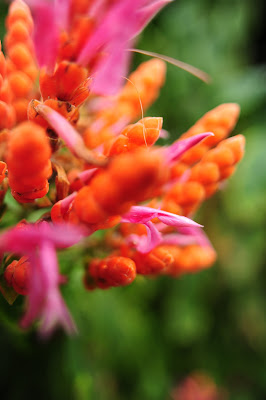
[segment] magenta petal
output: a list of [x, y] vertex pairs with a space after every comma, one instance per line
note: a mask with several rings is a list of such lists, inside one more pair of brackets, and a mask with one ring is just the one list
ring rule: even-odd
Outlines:
[[46, 120], [55, 131], [59, 137], [63, 139], [70, 150], [73, 154], [91, 164], [99, 166], [102, 166], [106, 164], [106, 160], [104, 158], [100, 159], [93, 152], [86, 148], [86, 146], [82, 138], [79, 134], [67, 120], [60, 114], [56, 111], [49, 107], [43, 104], [38, 104], [35, 108], [38, 113]]
[[77, 194], [77, 192], [73, 192], [73, 193], [56, 203], [57, 205], [60, 202], [61, 211], [63, 215], [68, 211], [70, 206], [75, 198]]
[[207, 137], [215, 135], [211, 132], [205, 132], [182, 140], [178, 140], [171, 145], [167, 148], [165, 149], [166, 151], [166, 162], [171, 163], [177, 160], [187, 151], [191, 148], [196, 145]]
[[70, 150], [75, 151], [75, 147], [81, 142], [84, 143], [81, 137], [78, 133], [66, 119], [60, 114], [56, 111], [49, 107], [43, 104], [39, 104], [36, 108], [36, 110], [51, 126], [55, 130], [59, 137], [63, 139]]
[[192, 220], [188, 218], [164, 211], [143, 206], [133, 206], [127, 214], [123, 215], [122, 222], [139, 223], [146, 223], [152, 219], [157, 218], [166, 225], [173, 226], [177, 228], [182, 227], [192, 226], [197, 227], [202, 227]]
[[143, 235], [140, 236], [135, 234], [129, 236], [129, 241], [133, 243], [137, 250], [141, 253], [147, 253], [157, 246], [162, 242], [162, 237], [161, 233], [157, 230], [156, 226], [151, 222], [147, 222], [144, 224], [147, 230], [147, 236]]
[[64, 248], [69, 247], [79, 242], [83, 238], [86, 233], [80, 228], [75, 226], [71, 226], [67, 224], [50, 224], [46, 222], [43, 222], [37, 225], [32, 225], [30, 224], [23, 226], [13, 228], [1, 235], [0, 252], [8, 251], [24, 255], [24, 254], [31, 255], [34, 248], [44, 241], [48, 240], [53, 243], [54, 246], [58, 248]]
[[105, 16], [102, 20], [98, 27], [89, 38], [82, 50], [78, 58], [77, 62], [82, 65], [86, 66], [95, 56], [100, 51], [105, 51], [106, 49], [114, 51], [117, 46], [120, 48], [125, 45], [131, 38], [137, 23], [136, 10], [143, 4], [143, 0], [134, 0], [134, 4], [132, 4], [132, 0], [124, 0], [113, 3], [115, 4], [109, 9]]
[[30, 326], [35, 319], [39, 317], [42, 307], [43, 303], [43, 296], [46, 292], [46, 284], [44, 284], [45, 280], [45, 275], [42, 274], [46, 271], [42, 271], [41, 265], [37, 256], [33, 251], [29, 256], [30, 269], [29, 273], [30, 279], [29, 285], [28, 306], [26, 312], [21, 321], [20, 324], [22, 328], [26, 328]]
[[203, 227], [189, 218], [170, 213], [162, 212], [159, 214], [158, 212], [158, 216], [157, 216], [160, 221], [169, 226], [173, 226], [177, 228], [192, 226], [193, 227]]
[[43, 280], [43, 284], [46, 289], [43, 308], [41, 312], [41, 322], [40, 333], [45, 336], [48, 336], [56, 327], [60, 325], [70, 334], [76, 332], [76, 327], [67, 309], [59, 290], [60, 277], [55, 249], [49, 242], [43, 242], [40, 248], [39, 252], [41, 267], [45, 272], [45, 279]]
[[130, 56], [129, 52], [125, 51], [128, 47], [138, 27], [138, 18], [137, 11], [147, 3], [143, 0], [124, 0], [115, 2], [108, 9], [105, 15], [82, 49], [77, 61], [80, 65], [87, 66], [95, 57], [95, 55], [101, 55], [98, 64], [95, 65], [92, 71], [95, 81], [92, 91], [98, 94], [114, 94], [121, 85], [123, 81], [123, 76], [127, 75], [128, 64]]
[[125, 51], [125, 47], [119, 48], [118, 45], [113, 49], [110, 49], [110, 51], [97, 66], [95, 73], [95, 77], [93, 74], [94, 82], [91, 89], [93, 93], [100, 95], [113, 95], [117, 93], [121, 86], [127, 73], [131, 56], [130, 52]]
[[60, 28], [64, 30], [68, 30], [69, 24], [69, 16], [70, 12], [71, 0], [54, 0], [55, 2], [55, 13], [57, 20], [57, 24]]
[[54, 4], [53, 2], [49, 2], [42, 0], [37, 1], [35, 0], [28, 0], [27, 2], [31, 8], [33, 16], [34, 22], [34, 31], [33, 38], [36, 56], [38, 63], [40, 67], [46, 67], [48, 71], [52, 73], [55, 65], [58, 52], [59, 44], [59, 31], [56, 19]]
[[90, 181], [95, 175], [99, 170], [98, 168], [93, 168], [91, 169], [82, 171], [78, 176], [79, 179], [84, 183], [88, 184]]
[[121, 222], [138, 223], [145, 223], [156, 217], [159, 210], [148, 207], [142, 206], [135, 206], [131, 207], [130, 211], [122, 216], [122, 218]]

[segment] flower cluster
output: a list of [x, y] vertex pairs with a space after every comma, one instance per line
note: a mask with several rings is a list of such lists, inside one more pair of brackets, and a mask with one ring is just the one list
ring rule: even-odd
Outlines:
[[[0, 240], [0, 254], [2, 258], [0, 289], [5, 297], [9, 292], [28, 296], [27, 311], [21, 323], [25, 328], [38, 318], [41, 333], [48, 336], [58, 324], [70, 333], [75, 331], [75, 326], [60, 293], [59, 286], [67, 280], [60, 274], [55, 250], [69, 247], [81, 241], [87, 252], [83, 286], [89, 290], [128, 285], [139, 275], [155, 276], [168, 275], [175, 277], [210, 267], [216, 259], [216, 253], [200, 225], [191, 219], [203, 201], [213, 195], [233, 173], [244, 152], [244, 138], [240, 135], [227, 139], [238, 119], [239, 107], [234, 103], [223, 104], [208, 112], [185, 133], [169, 146], [156, 144], [158, 139], [164, 139], [167, 134], [162, 128], [164, 120], [160, 117], [143, 117], [143, 113], [157, 98], [165, 79], [166, 64], [162, 59], [155, 58], [142, 64], [126, 79], [132, 46], [138, 34], [148, 22], [169, 0], [65, 0], [61, 1], [35, 0], [13, 0], [6, 21], [5, 53], [0, 50], [0, 200], [2, 205], [9, 187], [13, 198], [25, 208], [30, 204], [33, 210], [46, 206], [51, 210], [35, 223], [23, 221], [3, 232]], [[100, 229], [102, 233], [97, 240], [91, 235]]]

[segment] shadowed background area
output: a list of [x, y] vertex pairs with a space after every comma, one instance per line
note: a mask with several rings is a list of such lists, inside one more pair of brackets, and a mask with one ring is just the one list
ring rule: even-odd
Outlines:
[[[23, 335], [16, 326], [24, 305], [21, 298], [11, 307], [0, 297], [0, 324], [1, 328], [0, 351], [1, 398], [5, 400], [23, 400], [34, 394], [38, 399], [111, 400], [170, 400], [173, 388], [186, 376], [196, 371], [204, 372], [227, 391], [229, 400], [263, 400], [266, 396], [266, 364], [265, 269], [264, 265], [265, 253], [266, 178], [265, 169], [266, 128], [265, 113], [265, 38], [262, 7], [262, 1], [242, 0], [177, 0], [162, 11], [142, 34], [138, 48], [165, 54], [196, 66], [211, 75], [212, 83], [207, 85], [185, 72], [169, 65], [166, 83], [159, 99], [148, 112], [148, 116], [164, 116], [164, 126], [171, 134], [171, 142], [185, 131], [206, 112], [224, 102], [238, 102], [241, 107], [241, 116], [234, 133], [244, 133], [247, 141], [245, 157], [225, 189], [206, 202], [194, 219], [204, 223], [205, 229], [218, 253], [218, 263], [211, 269], [176, 280], [166, 277], [155, 279], [138, 278], [130, 287], [105, 291], [85, 292], [82, 283], [83, 266], [77, 248], [60, 254], [62, 271], [68, 271], [70, 281], [63, 289], [65, 299], [79, 328], [79, 336], [71, 339], [58, 332], [49, 342], [40, 342], [33, 331]], [[0, 38], [4, 36], [4, 18], [8, 7], [0, 0]], [[148, 58], [145, 56], [135, 55], [133, 67]]]

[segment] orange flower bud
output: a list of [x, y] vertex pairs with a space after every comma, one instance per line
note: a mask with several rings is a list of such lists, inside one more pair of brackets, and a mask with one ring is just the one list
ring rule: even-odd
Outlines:
[[18, 293], [22, 295], [27, 295], [29, 290], [29, 271], [30, 265], [27, 257], [23, 257], [16, 261], [16, 260], [9, 264], [4, 273], [4, 277], [8, 285], [12, 287]]
[[97, 287], [102, 289], [106, 289], [111, 287], [124, 286], [128, 285], [132, 283], [136, 276], [136, 266], [133, 260], [129, 258], [123, 257], [112, 256], [106, 258], [102, 260], [98, 259], [95, 259], [91, 261], [85, 274], [84, 281], [85, 286], [89, 291]]
[[48, 179], [52, 172], [50, 158], [51, 152], [47, 137], [44, 129], [37, 125], [31, 122], [24, 122], [16, 127], [13, 131], [8, 144], [7, 162], [9, 174], [9, 182], [13, 196], [20, 202], [30, 202], [37, 198], [43, 197], [48, 192], [49, 186], [47, 179]]

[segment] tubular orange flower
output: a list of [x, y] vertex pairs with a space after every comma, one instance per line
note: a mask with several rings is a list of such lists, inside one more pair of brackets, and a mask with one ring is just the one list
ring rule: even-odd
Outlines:
[[50, 159], [51, 153], [50, 147], [44, 129], [37, 125], [31, 122], [24, 122], [16, 127], [13, 131], [8, 145], [7, 162], [9, 174], [9, 182], [13, 197], [20, 202], [32, 202], [37, 198], [43, 197], [48, 192], [49, 188], [48, 179], [52, 172]]
[[177, 204], [181, 209], [183, 214], [186, 215], [196, 211], [200, 204], [207, 198], [211, 196], [218, 190], [220, 182], [230, 177], [233, 173], [237, 164], [242, 158], [244, 154], [245, 139], [242, 135], [238, 135], [231, 138], [224, 140], [216, 147], [210, 150], [202, 157], [201, 161], [185, 172], [184, 180], [173, 185], [164, 198], [162, 207], [167, 210], [171, 207], [171, 202]]
[[12, 93], [13, 91], [14, 97], [12, 104], [15, 110], [17, 122], [25, 121], [27, 118], [27, 110], [28, 102], [34, 95], [34, 85], [38, 73], [33, 50], [33, 43], [31, 37], [33, 29], [33, 21], [29, 7], [21, 0], [14, 0], [10, 6], [6, 21], [7, 33], [5, 37], [5, 47], [7, 55], [7, 60], [9, 67], [7, 77]]
[[[97, 145], [104, 143], [107, 135], [107, 139], [113, 138], [117, 124], [121, 124], [123, 129], [125, 125], [134, 121], [142, 115], [142, 111], [144, 111], [156, 100], [159, 95], [160, 90], [164, 83], [166, 71], [166, 64], [161, 60], [155, 58], [141, 64], [129, 77], [125, 85], [115, 97], [108, 99], [107, 103], [108, 107], [106, 107], [106, 99], [100, 101], [99, 109], [94, 119], [94, 123], [84, 131], [84, 140], [90, 148], [97, 147], [91, 145], [92, 141], [94, 137], [102, 136], [102, 140], [98, 141]], [[103, 131], [105, 135], [101, 135]]]
[[[205, 140], [204, 142], [196, 146], [183, 155], [181, 162], [188, 166], [192, 165], [199, 161], [206, 152], [212, 147], [216, 145], [220, 142], [227, 137], [234, 128], [239, 117], [240, 109], [239, 105], [235, 103], [226, 103], [222, 104], [208, 112], [201, 118], [185, 133], [179, 139], [184, 139], [198, 134], [203, 132], [210, 131], [214, 133], [214, 136]], [[177, 177], [178, 175], [174, 175]]]
[[126, 212], [134, 202], [144, 200], [149, 197], [151, 191], [163, 182], [166, 178], [166, 172], [163, 167], [161, 155], [141, 149], [132, 153], [127, 153], [119, 155], [113, 159], [106, 170], [98, 173], [92, 180], [89, 186], [83, 187], [78, 193], [73, 204], [73, 211], [83, 223], [94, 224], [100, 223], [110, 216], [120, 214]]
[[115, 256], [111, 256], [101, 260], [99, 259], [93, 259], [88, 266], [84, 278], [84, 282], [85, 286], [88, 290], [92, 290], [97, 287], [103, 289], [107, 289], [111, 287], [124, 286], [128, 285], [132, 283], [136, 276], [136, 266], [133, 260], [129, 258]]
[[11, 264], [9, 264], [4, 273], [4, 277], [8, 285], [13, 287], [14, 290], [18, 293], [22, 295], [27, 295], [29, 291], [29, 264], [28, 259], [27, 257], [23, 257], [18, 260], [19, 261], [14, 260]]
[[156, 142], [159, 137], [162, 126], [162, 118], [148, 117], [142, 119], [137, 123], [126, 126], [121, 133], [121, 134], [114, 142], [111, 147], [109, 151], [109, 156], [132, 150], [140, 146], [152, 146]]

